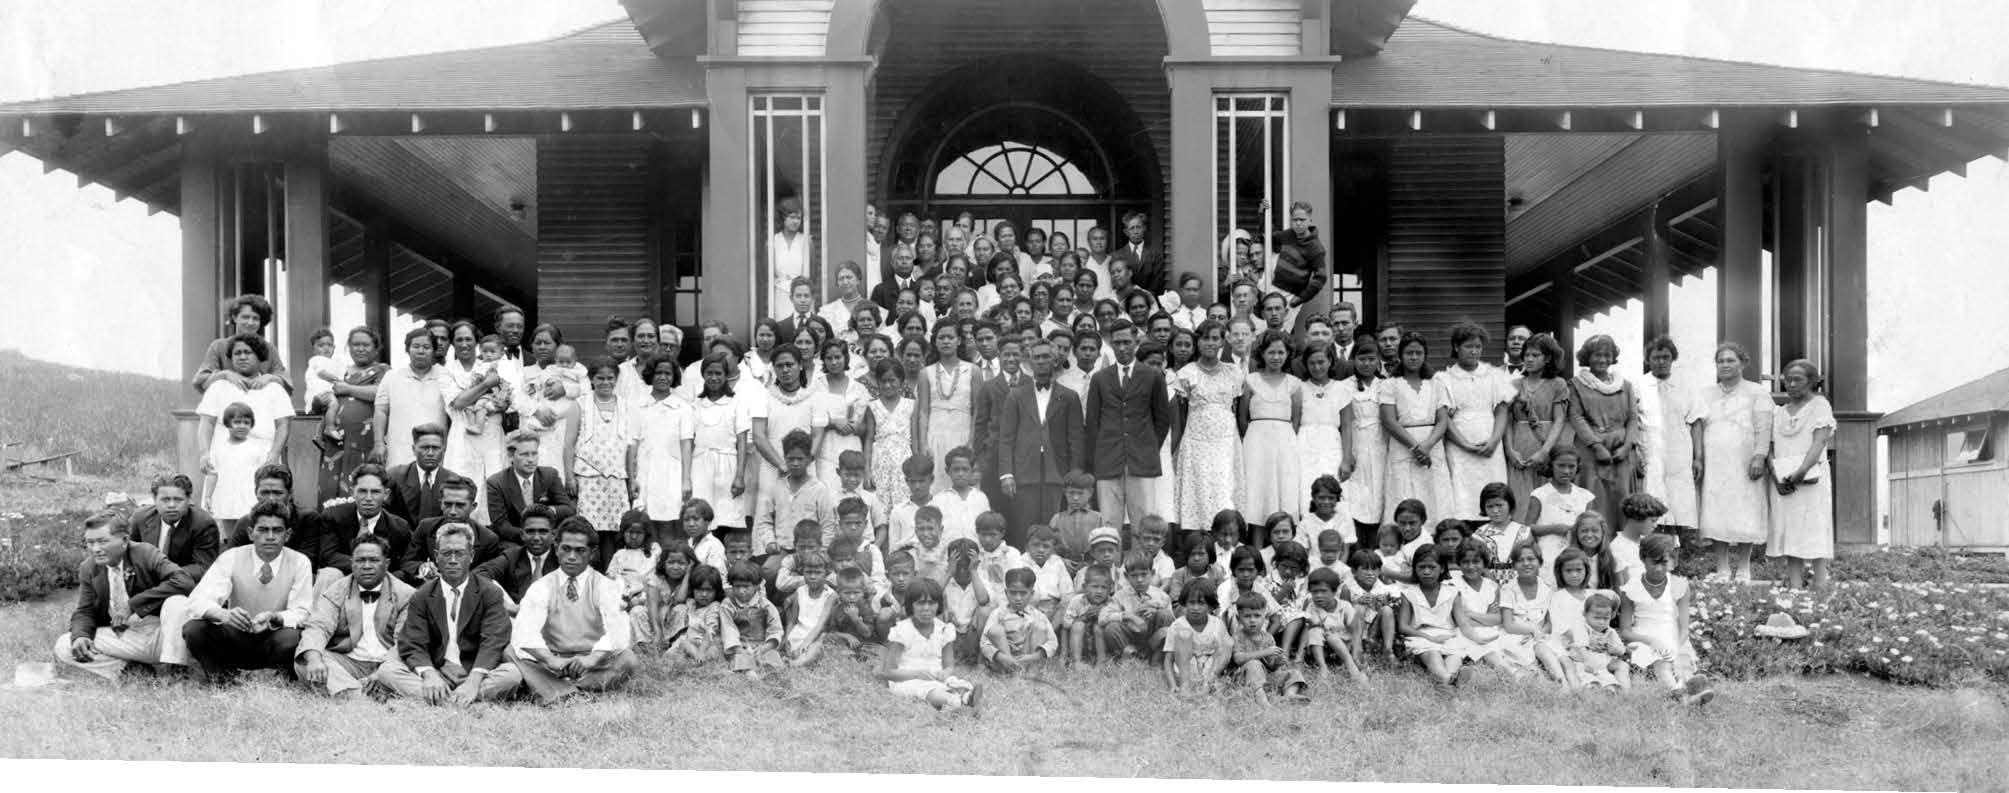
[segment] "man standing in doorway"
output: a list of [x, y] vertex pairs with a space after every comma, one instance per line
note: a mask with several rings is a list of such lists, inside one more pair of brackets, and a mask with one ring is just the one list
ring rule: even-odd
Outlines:
[[1126, 261], [1130, 265], [1131, 280], [1154, 293], [1163, 291], [1162, 251], [1146, 241], [1147, 226], [1144, 211], [1133, 210], [1124, 214], [1122, 221], [1126, 241], [1123, 247], [1115, 251], [1113, 258]]
[[1085, 425], [1088, 438], [1088, 469], [1097, 480], [1098, 503], [1102, 514], [1114, 523], [1136, 525], [1156, 502], [1156, 486], [1161, 475], [1160, 446], [1172, 422], [1165, 375], [1160, 369], [1135, 362], [1137, 329], [1126, 319], [1119, 319], [1111, 325], [1107, 334], [1117, 362], [1096, 372], [1089, 380]]

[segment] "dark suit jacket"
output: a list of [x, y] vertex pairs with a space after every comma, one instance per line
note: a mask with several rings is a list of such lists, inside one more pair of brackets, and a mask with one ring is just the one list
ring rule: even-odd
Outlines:
[[[792, 339], [801, 328], [792, 311], [788, 317], [779, 321], [776, 328], [777, 340]], [[807, 316], [816, 316], [816, 310], [814, 306]]]
[[[446, 522], [444, 517], [433, 517], [420, 522], [413, 532], [409, 546], [397, 568], [398, 575], [408, 583], [416, 586], [421, 583], [418, 573], [423, 564], [433, 559], [433, 541], [439, 526]], [[497, 557], [507, 547], [494, 532], [483, 525], [471, 519], [466, 521], [474, 530], [471, 565], [477, 566]]]
[[1112, 479], [1127, 475], [1152, 477], [1161, 476], [1160, 446], [1173, 421], [1164, 371], [1146, 364], [1134, 364], [1129, 382], [1118, 389], [1119, 364], [1110, 364], [1093, 374], [1089, 380], [1085, 426], [1088, 437], [1087, 469], [1098, 479]]
[[[990, 483], [1011, 470], [1005, 465], [1008, 437], [1001, 434], [1001, 418], [1010, 392], [1005, 386], [1006, 378], [1002, 375], [982, 382], [975, 387], [972, 396], [972, 444], [983, 482]], [[1021, 377], [1020, 382], [1029, 382], [1029, 378]]]
[[[320, 513], [321, 541], [321, 566], [335, 568], [346, 574], [352, 572], [350, 554], [354, 541], [361, 531], [361, 520], [355, 503], [344, 503]], [[387, 511], [381, 512], [374, 529], [375, 533], [389, 541], [388, 562], [394, 565], [403, 558], [410, 543], [412, 533], [408, 522]]]
[[387, 473], [389, 478], [388, 485], [390, 490], [386, 503], [386, 509], [411, 524], [440, 515], [440, 488], [445, 482], [466, 478], [441, 466], [435, 470], [432, 486], [428, 493], [421, 486], [420, 470], [416, 463], [392, 467]]
[[[288, 521], [291, 532], [286, 547], [300, 552], [308, 558], [316, 570], [327, 565], [322, 555], [322, 547], [320, 517], [316, 512], [300, 510], [297, 506], [288, 504], [291, 517]], [[248, 514], [239, 518], [225, 547], [227, 549], [250, 544], [249, 532], [251, 521]]]
[[506, 469], [489, 477], [487, 481], [487, 511], [493, 531], [505, 541], [521, 544], [522, 513], [530, 504], [539, 503], [552, 507], [561, 521], [575, 513], [574, 501], [565, 487], [557, 470], [550, 467], [539, 467], [533, 478], [533, 494], [524, 494], [514, 469]]
[[1140, 257], [1131, 250], [1127, 238], [1117, 241], [1112, 241], [1114, 248], [1111, 253], [1111, 259], [1121, 259], [1129, 263], [1133, 285], [1142, 286], [1156, 294], [1163, 291], [1163, 253], [1158, 246], [1147, 241], [1143, 247], [1143, 255]]
[[[896, 283], [897, 275], [890, 273], [890, 264], [888, 273], [872, 290], [869, 297], [872, 303], [879, 305], [886, 319], [881, 324], [890, 324], [896, 318], [891, 315], [897, 304], [897, 297], [902, 288]], [[918, 281], [921, 274], [917, 269], [908, 277], [910, 282]]]
[[[157, 615], [163, 603], [171, 596], [188, 594], [194, 587], [194, 579], [180, 566], [175, 564], [152, 545], [130, 541], [125, 552], [124, 572], [129, 608], [134, 615], [147, 616]], [[109, 613], [110, 600], [107, 568], [98, 564], [94, 558], [87, 557], [79, 566], [80, 585], [77, 605], [68, 624], [71, 638], [92, 638], [99, 627], [113, 627]]]
[[221, 551], [218, 525], [211, 514], [191, 505], [181, 521], [169, 538], [168, 548], [159, 548], [162, 520], [157, 507], [147, 507], [138, 512], [131, 521], [131, 539], [154, 546], [163, 552], [169, 560], [187, 570], [192, 579], [198, 580]]
[[[449, 615], [442, 581], [435, 579], [420, 586], [414, 596], [396, 646], [398, 657], [410, 668], [443, 668], [450, 660], [469, 672], [478, 669], [491, 670], [505, 661], [505, 653], [511, 638], [512, 623], [508, 613], [503, 588], [491, 579], [471, 575], [464, 584], [457, 613]], [[445, 647], [448, 619], [457, 626], [456, 647]]]
[[1010, 394], [1000, 411], [1001, 454], [1005, 469], [1019, 486], [1042, 485], [1060, 486], [1065, 475], [1072, 470], [1085, 469], [1084, 459], [1087, 437], [1078, 396], [1070, 389], [1056, 384], [1052, 386], [1043, 427], [1037, 409], [1037, 398], [1031, 378], [1024, 378]]
[[517, 545], [509, 545], [501, 554], [476, 568], [475, 573], [499, 584], [510, 599], [520, 601], [528, 586], [558, 567], [555, 547], [547, 553], [540, 570], [530, 570], [530, 558], [526, 549]]

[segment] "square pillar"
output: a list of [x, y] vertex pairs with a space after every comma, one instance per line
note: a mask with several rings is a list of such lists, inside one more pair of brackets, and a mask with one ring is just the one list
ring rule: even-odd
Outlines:
[[1646, 216], [1643, 231], [1645, 243], [1645, 260], [1642, 277], [1643, 307], [1643, 339], [1649, 341], [1669, 333], [1671, 325], [1669, 302], [1669, 291], [1672, 280], [1671, 253], [1668, 242], [1668, 210], [1662, 202], [1655, 202]]
[[1725, 112], [1717, 138], [1717, 160], [1718, 202], [1722, 217], [1722, 242], [1718, 268], [1718, 341], [1736, 341], [1758, 354], [1764, 338], [1762, 295], [1762, 227], [1765, 222], [1761, 178], [1763, 135], [1763, 120]]
[[[199, 132], [191, 134], [184, 144], [180, 166], [181, 296], [181, 367], [179, 378], [191, 378], [200, 366], [209, 344], [222, 333], [222, 250], [219, 161], [213, 142]], [[182, 391], [183, 407], [194, 408], [200, 395], [191, 388]], [[182, 470], [191, 471], [188, 459], [183, 461]]]
[[705, 74], [708, 103], [708, 183], [702, 217], [704, 246], [701, 252], [700, 289], [707, 299], [699, 301], [698, 316], [678, 318], [680, 323], [695, 326], [714, 319], [724, 320], [733, 328], [750, 328], [749, 296], [755, 285], [752, 248], [746, 224], [751, 203], [749, 154], [751, 141], [745, 69], [712, 65]]
[[852, 68], [827, 69], [823, 131], [827, 156], [823, 162], [826, 195], [829, 199], [826, 211], [827, 258], [820, 293], [825, 302], [835, 298], [837, 265], [846, 261], [856, 262], [862, 270], [866, 262], [866, 238], [864, 204], [868, 199], [869, 188], [866, 171], [866, 138], [871, 105], [868, 100], [864, 63]]
[[[1217, 274], [1218, 242], [1213, 236], [1215, 196], [1213, 192], [1215, 157], [1212, 145], [1213, 111], [1213, 89], [1207, 73], [1198, 66], [1167, 66], [1171, 105], [1170, 178], [1169, 182], [1170, 218], [1169, 250], [1177, 270], [1197, 270], [1201, 273], [1203, 298], [1217, 294], [1221, 285]], [[1168, 274], [1168, 280], [1176, 285], [1177, 274]]]
[[1828, 323], [1827, 359], [1823, 364], [1827, 394], [1839, 423], [1833, 443], [1836, 543], [1843, 546], [1872, 545], [1877, 539], [1877, 495], [1880, 491], [1875, 464], [1875, 424], [1881, 415], [1867, 410], [1868, 349], [1867, 267], [1868, 137], [1865, 128], [1849, 123], [1826, 135], [1818, 155], [1819, 177], [1817, 184], [1825, 194], [1824, 218], [1827, 261], [1826, 279], [1812, 288], [1825, 290], [1824, 304]]
[[280, 309], [280, 315], [286, 325], [289, 346], [284, 355], [297, 394], [305, 393], [307, 360], [312, 356], [309, 340], [313, 331], [327, 325], [328, 203], [327, 152], [325, 143], [313, 142], [288, 155], [284, 163], [285, 187], [285, 276], [287, 305]]

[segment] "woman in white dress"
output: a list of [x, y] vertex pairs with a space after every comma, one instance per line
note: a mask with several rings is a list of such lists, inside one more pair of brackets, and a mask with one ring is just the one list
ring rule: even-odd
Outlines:
[[1236, 424], [1236, 403], [1244, 393], [1244, 372], [1233, 360], [1223, 360], [1227, 332], [1222, 322], [1203, 322], [1195, 332], [1200, 357], [1177, 372], [1180, 413], [1175, 451], [1178, 463], [1178, 523], [1188, 530], [1210, 527], [1217, 512], [1235, 507], [1240, 488], [1241, 439]]
[[765, 424], [765, 443], [759, 445], [758, 451], [764, 462], [761, 469], [759, 492], [773, 493], [780, 487], [785, 468], [782, 458], [782, 439], [799, 430], [808, 434], [812, 441], [812, 461], [816, 455], [816, 445], [820, 442], [828, 419], [822, 413], [823, 402], [815, 389], [806, 387], [802, 358], [791, 345], [776, 349], [772, 361], [774, 383], [766, 389], [767, 405]]
[[1814, 588], [1827, 587], [1829, 562], [1834, 554], [1833, 490], [1825, 459], [1836, 425], [1830, 403], [1819, 393], [1824, 381], [1812, 361], [1797, 358], [1782, 369], [1781, 379], [1788, 401], [1773, 408], [1770, 463], [1772, 482], [1770, 533], [1766, 555], [1787, 558], [1787, 586], [1797, 589], [1805, 585], [1805, 566], [1811, 561]]
[[1448, 395], [1427, 361], [1427, 342], [1421, 333], [1404, 332], [1398, 345], [1398, 357], [1391, 376], [1380, 383], [1377, 396], [1384, 431], [1387, 435], [1387, 471], [1385, 500], [1395, 502], [1413, 498], [1423, 502], [1429, 515], [1438, 516], [1451, 514], [1451, 479], [1442, 439], [1449, 428], [1451, 408]]
[[[472, 517], [484, 523], [489, 520], [486, 510], [486, 478], [506, 466], [501, 412], [484, 413], [478, 427], [470, 428], [462, 425], [470, 419], [468, 411], [454, 410], [455, 432], [450, 432], [442, 466], [470, 480], [476, 487]], [[470, 398], [476, 399], [502, 382], [496, 366], [486, 365], [476, 356], [480, 338], [476, 325], [463, 319], [450, 327], [452, 355], [442, 367], [457, 389], [456, 405]]]
[[[1168, 524], [1168, 537], [1177, 538], [1183, 529], [1178, 521], [1178, 484], [1176, 456], [1173, 452], [1173, 439], [1179, 433], [1178, 416], [1174, 411], [1174, 421], [1161, 443], [1160, 455], [1161, 475], [1155, 488], [1154, 498], [1149, 512], [1163, 518]], [[1168, 367], [1169, 349], [1155, 344], [1145, 344], [1139, 351], [1137, 361], [1155, 367], [1167, 373], [1168, 398], [1175, 405], [1180, 397], [1175, 369]]]
[[1459, 323], [1450, 329], [1455, 363], [1437, 375], [1450, 404], [1451, 420], [1444, 442], [1450, 475], [1449, 512], [1432, 514], [1444, 518], [1454, 518], [1475, 523], [1485, 519], [1478, 495], [1487, 484], [1506, 481], [1506, 463], [1500, 448], [1508, 426], [1507, 407], [1516, 394], [1508, 372], [1483, 360], [1488, 337], [1484, 328], [1472, 323]]
[[1345, 454], [1338, 469], [1343, 491], [1343, 508], [1355, 525], [1357, 547], [1375, 549], [1384, 513], [1388, 445], [1379, 404], [1381, 355], [1370, 334], [1358, 334], [1353, 345], [1353, 376], [1338, 385], [1345, 406], [1342, 410], [1342, 431]]
[[539, 466], [552, 468], [564, 475], [570, 470], [565, 461], [571, 456], [570, 442], [575, 436], [579, 389], [560, 373], [560, 367], [556, 362], [557, 349], [564, 344], [560, 331], [551, 323], [539, 323], [528, 336], [529, 362], [522, 366], [522, 388], [513, 398], [523, 420], [520, 428], [533, 432], [539, 439]]
[[782, 201], [776, 209], [782, 228], [770, 238], [768, 254], [770, 298], [765, 316], [777, 319], [787, 318], [793, 310], [789, 297], [791, 285], [796, 277], [810, 277], [810, 253], [811, 239], [804, 231], [804, 212], [800, 199], [790, 198]]
[[942, 321], [931, 332], [934, 343], [933, 361], [921, 369], [916, 387], [916, 413], [924, 417], [920, 423], [921, 437], [915, 439], [915, 449], [925, 449], [935, 462], [935, 479], [930, 491], [937, 494], [952, 487], [947, 469], [946, 456], [950, 450], [970, 444], [972, 432], [972, 392], [975, 386], [974, 367], [958, 357], [963, 340], [958, 324]]
[[[822, 374], [810, 384], [822, 402], [820, 410], [826, 421], [823, 436], [818, 447], [816, 475], [826, 483], [838, 482], [838, 459], [845, 450], [863, 450], [861, 430], [864, 415], [872, 398], [870, 392], [854, 375], [849, 346], [840, 340], [832, 340], [824, 343], [820, 352]], [[886, 341], [875, 334], [882, 344]]]
[[1297, 519], [1307, 501], [1308, 491], [1300, 488], [1302, 460], [1298, 450], [1297, 432], [1302, 412], [1301, 381], [1287, 372], [1291, 355], [1291, 342], [1285, 334], [1273, 330], [1264, 332], [1253, 345], [1259, 368], [1245, 376], [1240, 411], [1244, 432], [1241, 461], [1243, 474], [1242, 507], [1245, 515], [1268, 516], [1281, 511]]
[[645, 511], [655, 528], [657, 543], [667, 543], [670, 539], [668, 524], [680, 518], [682, 506], [693, 490], [692, 467], [694, 418], [689, 404], [677, 393], [679, 368], [674, 357], [666, 356], [643, 359], [641, 374], [650, 385], [650, 391], [635, 408], [636, 460], [637, 506]]
[[1312, 482], [1322, 475], [1338, 475], [1345, 458], [1344, 433], [1342, 429], [1345, 408], [1350, 404], [1342, 384], [1330, 377], [1338, 353], [1335, 345], [1328, 344], [1306, 348], [1302, 358], [1305, 376], [1300, 385], [1301, 418], [1298, 432], [1299, 450], [1302, 458], [1299, 488], [1300, 500], [1308, 502]]
[[729, 528], [745, 527], [751, 511], [750, 495], [759, 474], [750, 435], [765, 432], [767, 399], [757, 383], [735, 390], [729, 387], [732, 365], [729, 351], [719, 350], [710, 353], [701, 363], [702, 386], [693, 404], [694, 428], [691, 469], [692, 497], [704, 499], [714, 507], [714, 525]]
[[819, 308], [818, 313], [833, 329], [842, 329], [848, 332], [852, 327], [852, 316], [854, 311], [869, 301], [863, 290], [863, 271], [857, 263], [847, 260], [838, 265], [836, 277], [837, 297]]
[[1694, 467], [1694, 442], [1690, 424], [1698, 418], [1695, 393], [1677, 385], [1672, 368], [1680, 353], [1672, 339], [1663, 335], [1647, 343], [1645, 354], [1651, 380], [1639, 392], [1643, 398], [1651, 390], [1657, 398], [1659, 417], [1652, 435], [1653, 443], [1644, 451], [1653, 464], [1648, 477], [1658, 476], [1661, 492], [1648, 491], [1661, 498], [1668, 510], [1659, 523], [1660, 527], [1697, 527], [1697, 491]]
[[1701, 485], [1699, 497], [1699, 527], [1702, 537], [1716, 542], [1716, 579], [1749, 580], [1751, 548], [1767, 539], [1768, 499], [1765, 478], [1767, 471], [1766, 452], [1771, 439], [1772, 401], [1767, 388], [1742, 377], [1750, 356], [1740, 344], [1723, 341], [1715, 351], [1716, 384], [1701, 391], [1702, 425], [1693, 468]]

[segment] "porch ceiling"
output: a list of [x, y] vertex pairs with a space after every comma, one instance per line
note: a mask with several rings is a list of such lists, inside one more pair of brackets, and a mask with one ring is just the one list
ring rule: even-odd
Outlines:
[[[494, 137], [468, 138], [341, 137], [329, 145], [330, 170], [348, 203], [358, 212], [373, 212], [388, 216], [454, 251], [480, 274], [526, 290], [536, 283], [536, 228], [531, 209], [535, 196], [535, 139]], [[521, 201], [525, 209], [521, 220], [511, 216], [511, 201]]]

